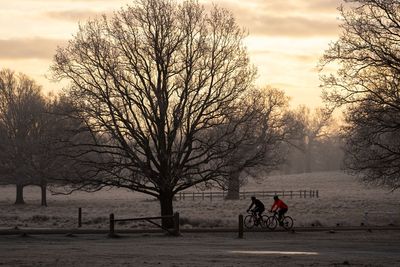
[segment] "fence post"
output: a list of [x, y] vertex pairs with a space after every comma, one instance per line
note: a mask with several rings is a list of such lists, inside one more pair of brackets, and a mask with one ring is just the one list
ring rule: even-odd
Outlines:
[[307, 196], [307, 191], [305, 189], [303, 193], [304, 198], [308, 197]]
[[115, 226], [114, 215], [112, 212], [109, 216], [109, 221], [110, 227], [109, 236], [111, 237], [115, 236]]
[[238, 232], [238, 238], [243, 238], [243, 216], [241, 213], [239, 216]]
[[319, 192], [320, 191], [316, 190], [316, 197], [319, 198]]
[[290, 191], [290, 197], [292, 200], [293, 196], [293, 191]]
[[173, 218], [174, 216], [174, 234], [175, 236], [179, 236], [180, 234], [180, 220], [179, 213], [177, 212], [175, 212]]
[[193, 191], [193, 202], [195, 199], [195, 193]]
[[210, 201], [212, 201], [212, 191], [210, 191]]
[[78, 228], [82, 227], [82, 209], [80, 206], [78, 209]]

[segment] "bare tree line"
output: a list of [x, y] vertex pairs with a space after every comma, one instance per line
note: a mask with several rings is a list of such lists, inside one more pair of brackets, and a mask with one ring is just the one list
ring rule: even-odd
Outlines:
[[[1, 70], [0, 75], [2, 104], [1, 109], [1, 170], [1, 184], [16, 184], [16, 204], [23, 204], [23, 187], [30, 185], [40, 186], [42, 194], [42, 205], [47, 205], [46, 196], [46, 188], [50, 185], [60, 186], [65, 184], [71, 189], [97, 190], [103, 186], [89, 178], [102, 177], [93, 165], [105, 164], [103, 152], [86, 150], [88, 143], [93, 141], [84, 121], [77, 118], [76, 111], [70, 100], [64, 96], [43, 95], [40, 86], [23, 74], [17, 74], [9, 70]], [[227, 199], [238, 199], [240, 187], [245, 182], [248, 175], [261, 179], [265, 178], [265, 173], [283, 168], [285, 172], [309, 172], [311, 169], [304, 169], [304, 162], [309, 162], [304, 155], [304, 133], [308, 131], [307, 126], [313, 116], [306, 107], [301, 107], [297, 110], [289, 110], [289, 100], [282, 91], [268, 87], [261, 90], [250, 90], [243, 101], [243, 107], [237, 112], [247, 112], [248, 116], [241, 126], [236, 128], [231, 138], [236, 145], [235, 152], [222, 158], [226, 167], [225, 175], [208, 181], [198, 186], [220, 186], [228, 191]], [[316, 117], [313, 126], [319, 128], [327, 127], [326, 121]], [[291, 155], [298, 150], [302, 155], [298, 158]], [[303, 168], [295, 168], [293, 162], [303, 166]], [[237, 116], [230, 116], [229, 120], [236, 120]], [[102, 157], [92, 156], [101, 152]], [[306, 155], [315, 155], [315, 146], [314, 151]], [[325, 132], [319, 136], [326, 136]], [[288, 167], [281, 166], [292, 165]]]
[[63, 116], [71, 107], [65, 98], [53, 96], [44, 96], [41, 87], [34, 81], [25, 75], [16, 73], [8, 69], [0, 70], [0, 179], [0, 184], [16, 184], [16, 204], [24, 204], [23, 188], [28, 185], [36, 185], [41, 187], [42, 200], [41, 205], [47, 206], [46, 190], [49, 183], [61, 175], [68, 164], [60, 155], [60, 150], [63, 149], [62, 140], [66, 140], [77, 134], [71, 129], [79, 129], [77, 122]]

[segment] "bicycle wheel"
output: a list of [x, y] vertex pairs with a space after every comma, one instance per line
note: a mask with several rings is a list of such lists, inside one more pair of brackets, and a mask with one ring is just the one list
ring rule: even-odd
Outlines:
[[277, 227], [278, 223], [278, 221], [276, 217], [275, 216], [272, 216], [268, 217], [268, 218], [266, 222], [266, 226], [269, 230], [273, 230]]
[[245, 216], [244, 220], [244, 224], [245, 228], [250, 229], [254, 227], [254, 217], [252, 215], [248, 215], [246, 216]]
[[288, 230], [292, 229], [293, 225], [293, 219], [289, 216], [285, 216], [282, 222], [283, 222], [283, 223], [282, 227], [287, 230]]
[[265, 215], [262, 216], [261, 227], [264, 228], [268, 228], [267, 226], [268, 222], [267, 222], [269, 218], [269, 216]]

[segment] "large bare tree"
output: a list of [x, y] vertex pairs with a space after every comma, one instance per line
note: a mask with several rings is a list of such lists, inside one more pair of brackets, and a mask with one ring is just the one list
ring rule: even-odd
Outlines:
[[[98, 160], [92, 162], [93, 173], [80, 181], [80, 189], [95, 190], [105, 186], [123, 187], [157, 197], [160, 201], [161, 215], [171, 215], [173, 211], [172, 199], [175, 194], [192, 186], [223, 177], [226, 173], [224, 157], [232, 153], [236, 146], [227, 141], [237, 127], [246, 122], [246, 116], [240, 118], [240, 103], [253, 81], [256, 70], [251, 66], [243, 40], [245, 33], [238, 26], [232, 14], [226, 10], [214, 6], [208, 13], [197, 1], [185, 1], [181, 4], [167, 0], [139, 0], [133, 5], [119, 11], [112, 16], [93, 20], [80, 27], [79, 31], [66, 47], [58, 49], [52, 69], [56, 78], [68, 80], [72, 83], [67, 93], [74, 101], [80, 116], [84, 118], [94, 139], [94, 144], [81, 145], [82, 153], [98, 154]], [[165, 227], [171, 227], [172, 221], [166, 219], [162, 222]], [[233, 121], [228, 119], [236, 112], [238, 119]]]
[[338, 71], [334, 74], [327, 76], [323, 76], [326, 100], [335, 106], [347, 106], [345, 131], [347, 139], [346, 154], [347, 167], [356, 173], [360, 173], [365, 181], [397, 189], [400, 185], [400, 96], [399, 92], [400, 76], [400, 2], [395, 0], [358, 0], [356, 1], [348, 1], [340, 10], [343, 20], [341, 36], [325, 53], [322, 59], [322, 65], [326, 71], [328, 66], [338, 67]]

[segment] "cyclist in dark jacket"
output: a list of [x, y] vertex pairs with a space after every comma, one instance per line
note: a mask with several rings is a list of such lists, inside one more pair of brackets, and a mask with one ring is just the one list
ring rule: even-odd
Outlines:
[[254, 196], [251, 197], [252, 202], [248, 209], [247, 208], [247, 212], [249, 212], [253, 206], [253, 205], [255, 206], [253, 210], [258, 216], [260, 219], [262, 214], [265, 210], [264, 204], [258, 199]]

